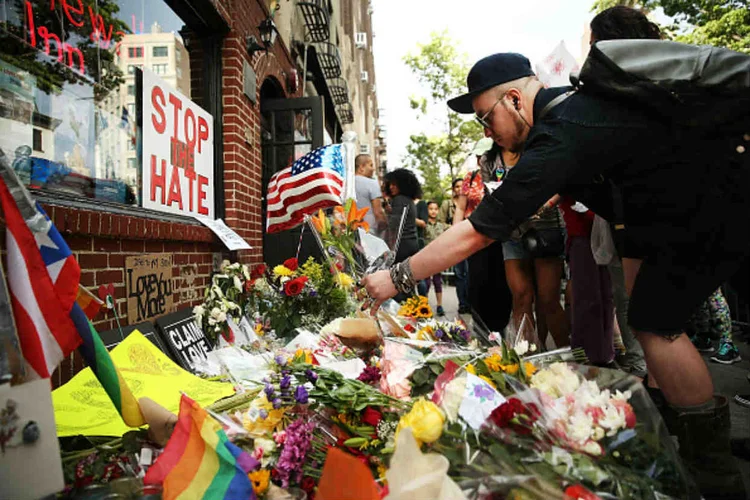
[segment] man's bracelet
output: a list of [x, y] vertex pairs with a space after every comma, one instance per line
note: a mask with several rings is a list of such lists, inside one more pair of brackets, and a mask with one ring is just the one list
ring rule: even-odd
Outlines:
[[413, 276], [410, 264], [410, 259], [408, 259], [396, 264], [390, 268], [390, 276], [397, 291], [404, 294], [411, 294], [416, 285], [416, 281]]

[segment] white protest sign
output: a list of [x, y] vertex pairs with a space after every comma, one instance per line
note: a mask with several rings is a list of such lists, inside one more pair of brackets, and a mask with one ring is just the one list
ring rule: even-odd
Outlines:
[[143, 70], [141, 102], [143, 107], [142, 140], [142, 204], [144, 208], [180, 215], [214, 218], [214, 144], [213, 117], [207, 112], [148, 69]]
[[222, 219], [210, 219], [203, 217], [194, 217], [200, 222], [212, 230], [221, 240], [230, 251], [238, 250], [251, 249], [252, 247], [239, 235], [233, 230], [226, 225]]

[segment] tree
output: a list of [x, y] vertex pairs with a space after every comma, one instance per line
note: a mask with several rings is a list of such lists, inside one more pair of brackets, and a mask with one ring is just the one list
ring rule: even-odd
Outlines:
[[405, 166], [418, 170], [424, 179], [423, 186], [424, 198], [442, 202], [450, 186], [451, 179], [457, 175], [471, 147], [482, 135], [481, 127], [474, 121], [465, 119], [447, 107], [446, 101], [463, 91], [468, 70], [467, 56], [459, 52], [454, 41], [449, 36], [447, 31], [432, 33], [428, 43], [418, 45], [416, 53], [409, 53], [404, 59], [405, 64], [410, 68], [426, 91], [426, 95], [411, 97], [411, 106], [419, 115], [420, 119], [437, 116], [442, 133], [431, 135], [424, 133], [411, 135], [404, 161]]
[[599, 12], [616, 5], [624, 5], [645, 10], [652, 10], [661, 6], [665, 14], [674, 18], [676, 22], [687, 24], [687, 28], [678, 26], [667, 27], [667, 33], [675, 33], [674, 40], [682, 42], [718, 46], [750, 54], [750, 0], [613, 0], [595, 0], [592, 10]]

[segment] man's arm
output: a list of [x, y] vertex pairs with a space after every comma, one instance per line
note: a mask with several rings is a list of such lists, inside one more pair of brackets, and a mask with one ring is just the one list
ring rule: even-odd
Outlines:
[[371, 207], [374, 218], [375, 217], [378, 227], [384, 227], [387, 223], [385, 212], [383, 208], [383, 199], [381, 198], [371, 199]]

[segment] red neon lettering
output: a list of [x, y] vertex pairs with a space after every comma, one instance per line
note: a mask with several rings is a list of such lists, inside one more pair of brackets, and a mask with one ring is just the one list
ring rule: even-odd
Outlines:
[[[33, 6], [28, 0], [25, 2], [27, 14], [27, 17], [29, 25], [30, 43], [32, 46], [36, 47], [36, 38], [34, 18], [33, 11]], [[52, 0], [52, 1], [54, 5], [54, 0]]]
[[60, 62], [63, 61], [63, 54], [64, 50], [60, 38], [56, 35], [48, 32], [48, 29], [44, 26], [40, 26], [38, 29], [38, 33], [40, 37], [44, 42], [44, 50], [47, 55], [50, 55], [50, 39], [54, 40], [56, 44], [56, 48], [58, 52], [57, 60]]
[[[187, 108], [185, 115], [184, 123], [185, 137], [189, 148], [192, 149], [195, 145], [197, 133], [196, 132], [196, 123], [195, 116], [191, 108]], [[192, 120], [192, 124], [188, 123]], [[190, 137], [192, 131], [192, 138]]]
[[167, 202], [167, 206], [171, 206], [173, 202], [177, 201], [180, 210], [182, 210], [183, 206], [181, 194], [181, 185], [180, 181], [179, 168], [175, 165], [172, 169], [171, 179], [169, 192], [169, 196]]
[[198, 213], [202, 215], [208, 215], [208, 209], [203, 203], [207, 196], [207, 194], [204, 188], [208, 185], [208, 179], [204, 176], [198, 174]]
[[173, 105], [174, 111], [174, 130], [173, 137], [178, 138], [178, 123], [179, 111], [181, 110], [182, 106], [181, 100], [175, 94], [169, 93], [169, 102]]
[[80, 16], [84, 15], [84, 9], [81, 0], [77, 0], [78, 4], [78, 10], [68, 4], [68, 0], [62, 0], [63, 9], [69, 21], [74, 25], [78, 27], [82, 27], [84, 23], [84, 19], [76, 20], [72, 14], [76, 14]]
[[91, 6], [88, 7], [90, 22], [91, 22], [92, 30], [90, 38], [94, 42], [99, 42], [99, 46], [104, 49], [109, 49], [111, 42], [113, 29], [113, 25], [109, 24], [109, 33], [106, 32], [105, 23], [101, 15], [95, 14]]
[[202, 142], [208, 139], [209, 135], [207, 120], [203, 117], [199, 117], [198, 120], [198, 153], [200, 154], [202, 150]]
[[157, 160], [155, 155], [151, 155], [151, 180], [150, 199], [152, 202], [156, 201], [156, 189], [161, 188], [161, 205], [165, 204], [166, 178], [166, 160], [161, 160], [161, 175], [157, 175], [156, 170], [156, 164]]
[[[165, 103], [164, 93], [160, 87], [156, 86], [152, 90], [151, 101], [156, 113], [152, 114], [152, 122], [157, 133], [163, 134], [166, 128], [166, 119], [163, 107]], [[157, 114], [160, 119], [157, 121]]]
[[62, 47], [65, 52], [67, 52], [68, 57], [68, 61], [67, 63], [68, 67], [73, 68], [73, 54], [76, 54], [78, 56], [79, 64], [79, 73], [85, 73], [85, 68], [84, 57], [79, 48], [73, 47], [67, 43], [63, 43]]

